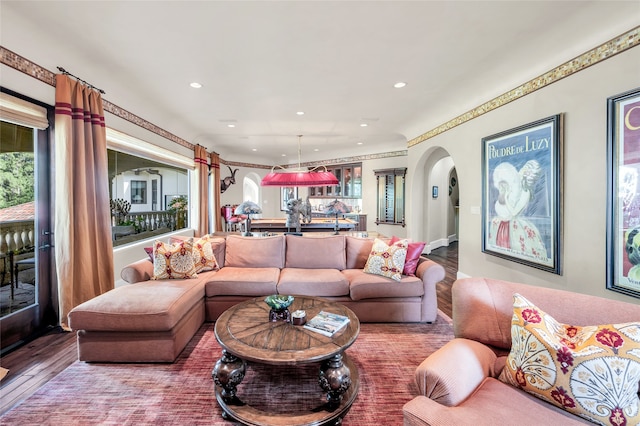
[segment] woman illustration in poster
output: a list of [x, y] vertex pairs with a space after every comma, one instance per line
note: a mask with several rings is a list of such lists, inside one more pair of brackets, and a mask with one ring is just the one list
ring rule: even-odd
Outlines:
[[493, 185], [498, 190], [499, 194], [494, 206], [496, 216], [491, 219], [489, 239], [491, 244], [508, 250], [512, 253], [519, 253], [525, 256], [540, 259], [547, 259], [547, 251], [537, 227], [522, 214], [533, 197], [533, 189], [541, 174], [541, 168], [538, 162], [530, 159], [519, 171], [510, 162], [503, 162], [496, 167], [493, 173]]

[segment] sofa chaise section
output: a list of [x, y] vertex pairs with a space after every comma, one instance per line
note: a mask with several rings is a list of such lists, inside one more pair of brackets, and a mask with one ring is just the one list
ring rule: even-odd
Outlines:
[[191, 279], [141, 282], [113, 289], [74, 308], [69, 314], [69, 325], [73, 330], [77, 330], [79, 360], [95, 362], [173, 362], [196, 332], [204, 321], [204, 279]]

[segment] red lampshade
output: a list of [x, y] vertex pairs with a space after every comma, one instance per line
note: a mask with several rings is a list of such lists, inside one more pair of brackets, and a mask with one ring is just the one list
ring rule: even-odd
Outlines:
[[292, 171], [270, 172], [262, 179], [261, 184], [263, 186], [277, 186], [281, 187], [296, 186], [327, 186], [338, 185], [339, 181], [333, 173], [326, 171], [298, 171]]
[[[301, 167], [301, 141], [302, 135], [298, 135], [298, 168], [294, 170], [286, 169], [280, 166], [274, 166], [269, 174], [264, 177], [261, 182], [261, 186], [276, 186], [280, 187], [299, 186], [303, 187], [307, 186], [327, 186], [338, 185], [339, 181], [334, 174], [328, 171], [325, 166], [317, 167], [311, 170], [303, 170]], [[324, 169], [324, 171], [317, 171], [318, 167]], [[282, 171], [274, 172], [277, 167]]]

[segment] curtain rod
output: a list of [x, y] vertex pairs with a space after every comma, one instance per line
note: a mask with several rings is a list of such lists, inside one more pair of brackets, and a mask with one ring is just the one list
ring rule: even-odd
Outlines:
[[102, 94], [106, 94], [105, 90], [100, 89], [84, 80], [74, 75], [67, 71], [63, 68], [58, 66], [57, 69], [65, 75], [68, 75], [76, 79], [90, 88], [98, 91]]

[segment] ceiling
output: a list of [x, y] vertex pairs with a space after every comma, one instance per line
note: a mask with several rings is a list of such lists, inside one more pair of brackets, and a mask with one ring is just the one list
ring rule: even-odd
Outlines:
[[[297, 135], [302, 135], [302, 162], [407, 150], [407, 142], [456, 116], [487, 101], [640, 24], [640, 1], [249, 1], [0, 1], [0, 39], [3, 46], [53, 72], [59, 66], [106, 91], [105, 99], [190, 142], [219, 153], [223, 160], [251, 162], [262, 165], [297, 163]], [[203, 85], [198, 90], [189, 86], [193, 81]], [[393, 88], [400, 81], [408, 83], [405, 88]]]

